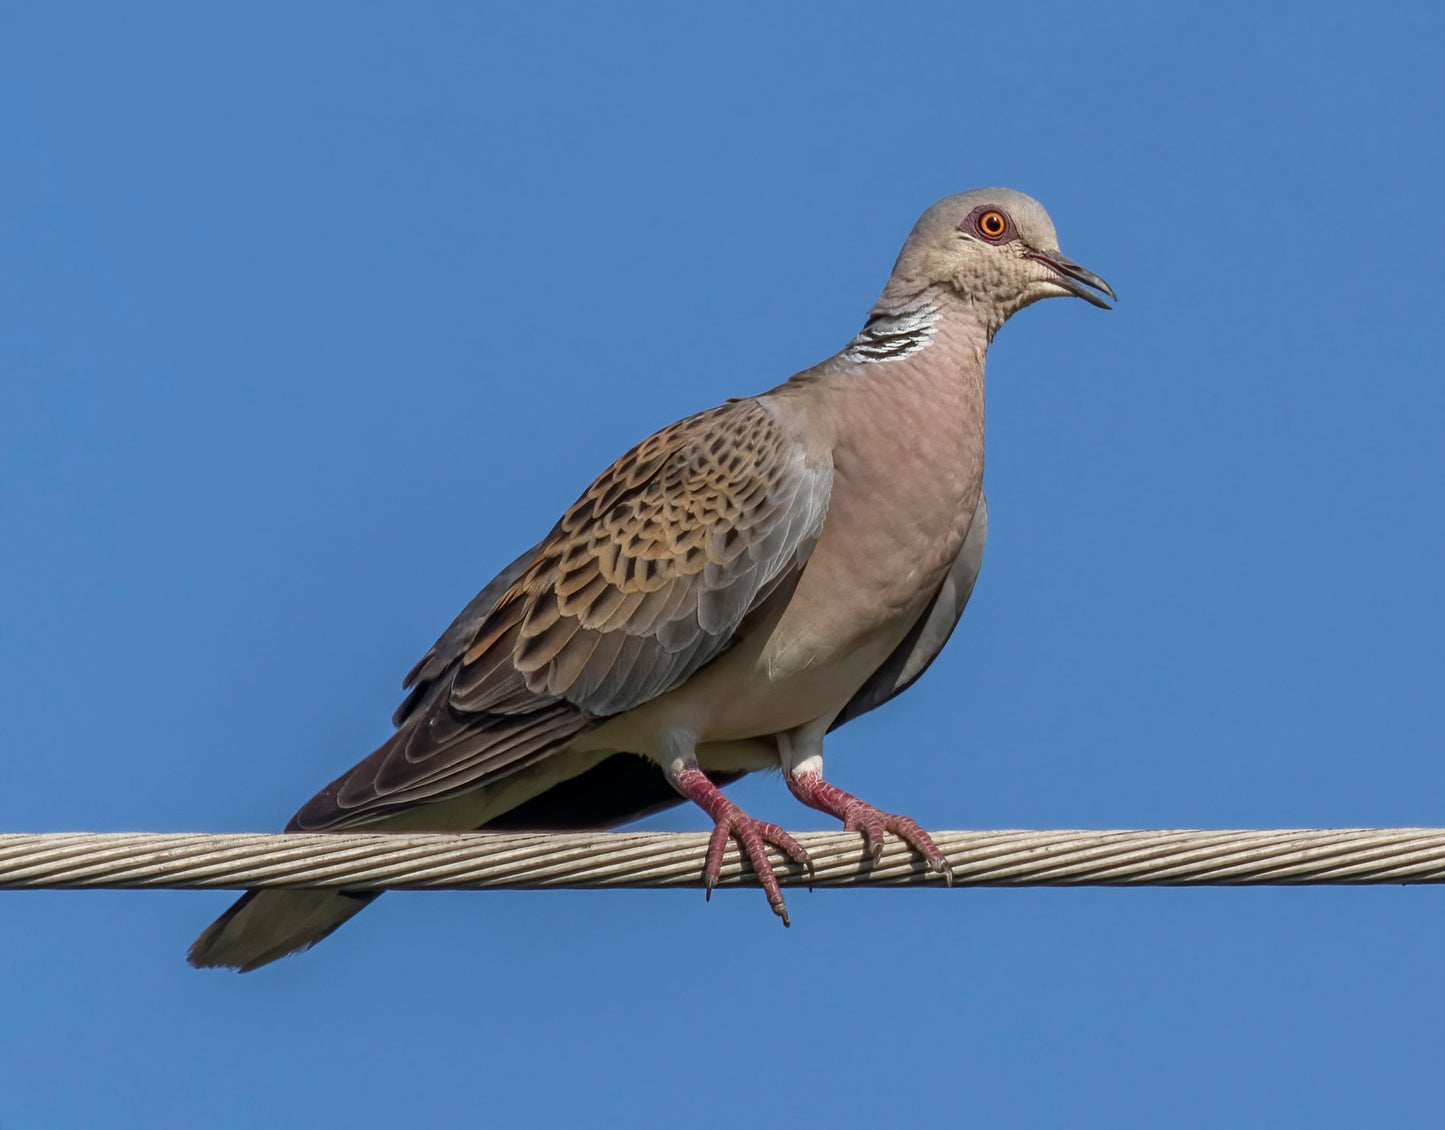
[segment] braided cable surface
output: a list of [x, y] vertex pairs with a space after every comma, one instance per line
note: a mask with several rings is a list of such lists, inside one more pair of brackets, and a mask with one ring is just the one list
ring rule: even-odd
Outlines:
[[[707, 833], [606, 832], [555, 834], [298, 834], [88, 833], [0, 834], [0, 889], [189, 889], [342, 887], [360, 889], [579, 889], [701, 886]], [[951, 831], [932, 834], [951, 863], [957, 886], [1406, 884], [1445, 882], [1445, 828], [1356, 828], [1259, 830]], [[773, 851], [775, 871], [784, 885], [842, 886], [944, 885], [907, 846], [890, 837], [879, 863], [872, 865], [854, 832], [798, 833], [797, 838], [813, 856], [814, 874]], [[752, 885], [755, 877], [733, 847], [725, 860], [720, 885]]]

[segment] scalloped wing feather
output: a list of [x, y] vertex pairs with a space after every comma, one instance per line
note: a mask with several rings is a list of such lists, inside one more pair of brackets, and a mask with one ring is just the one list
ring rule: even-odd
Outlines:
[[[831, 466], [810, 465], [802, 450], [758, 400], [739, 400], [686, 419], [650, 437], [606, 471], [567, 512], [531, 562], [497, 604], [490, 632], [485, 626], [465, 653], [449, 697], [453, 707], [466, 712], [491, 702], [509, 670], [520, 673], [533, 694], [564, 699], [594, 718], [622, 712], [670, 690], [724, 649], [758, 598], [784, 576], [800, 570], [821, 531], [831, 485]], [[516, 635], [496, 629], [516, 624]]]
[[412, 805], [454, 796], [531, 765], [607, 716], [641, 704], [677, 686], [728, 646], [748, 614], [780, 586], [796, 580], [822, 530], [832, 481], [831, 465], [810, 464], [797, 444], [758, 400], [739, 400], [681, 421], [642, 442], [595, 481], [544, 540], [503, 570], [463, 611], [406, 678], [411, 692], [395, 714], [399, 729], [386, 743], [308, 802], [293, 819], [290, 830], [321, 830], [363, 825]]

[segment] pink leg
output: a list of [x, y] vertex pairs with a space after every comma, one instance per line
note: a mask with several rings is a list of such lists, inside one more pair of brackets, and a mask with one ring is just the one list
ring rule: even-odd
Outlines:
[[804, 804], [842, 819], [846, 829], [860, 832], [864, 837], [867, 850], [875, 863], [881, 858], [885, 832], [893, 832], [925, 858], [931, 869], [942, 874], [948, 884], [952, 883], [952, 871], [946, 859], [928, 834], [911, 818], [887, 813], [824, 781], [818, 773], [785, 774], [789, 788]]
[[796, 862], [813, 869], [807, 852], [794, 838], [778, 826], [751, 818], [732, 802], [697, 768], [685, 768], [668, 775], [670, 782], [679, 792], [702, 807], [715, 822], [707, 853], [704, 871], [705, 886], [708, 899], [717, 882], [728, 841], [734, 837], [738, 839], [768, 897], [769, 904], [786, 926], [790, 925], [789, 916], [765, 846], [770, 843], [781, 849]]

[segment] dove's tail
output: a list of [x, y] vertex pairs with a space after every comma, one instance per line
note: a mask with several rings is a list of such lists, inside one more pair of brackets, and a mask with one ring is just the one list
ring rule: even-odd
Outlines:
[[195, 967], [231, 967], [243, 973], [317, 944], [374, 900], [381, 892], [349, 892], [334, 890], [265, 890], [248, 892], [199, 936], [189, 949], [187, 959]]
[[[479, 828], [502, 832], [593, 830], [628, 822], [683, 802], [683, 797], [672, 788], [656, 764], [628, 753], [587, 760], [552, 759], [559, 779], [549, 788], [526, 801], [504, 800], [504, 812], [488, 806], [484, 790], [368, 824], [365, 831], [454, 831]], [[249, 891], [197, 938], [188, 952], [188, 961], [195, 967], [227, 967], [246, 972], [317, 944], [377, 898], [382, 891], [350, 892], [331, 889], [277, 890]], [[740, 777], [742, 773], [709, 773], [712, 783], [722, 786]]]

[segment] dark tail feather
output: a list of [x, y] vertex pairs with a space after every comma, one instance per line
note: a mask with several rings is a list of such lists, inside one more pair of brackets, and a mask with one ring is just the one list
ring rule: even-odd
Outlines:
[[[318, 943], [383, 893], [328, 889], [249, 891], [199, 936], [188, 951], [188, 961], [195, 967], [227, 967], [246, 972]], [[485, 821], [486, 831], [561, 831], [608, 828], [681, 803], [684, 798], [671, 787], [656, 764], [631, 754], [614, 754], [576, 775], [562, 780], [539, 795]], [[444, 816], [439, 807], [431, 813], [436, 829], [477, 826]], [[743, 774], [708, 774], [716, 785], [726, 785]]]
[[351, 892], [336, 890], [268, 890], [247, 892], [197, 938], [188, 951], [187, 959], [193, 967], [229, 967], [244, 973], [318, 943], [374, 900], [382, 892]]

